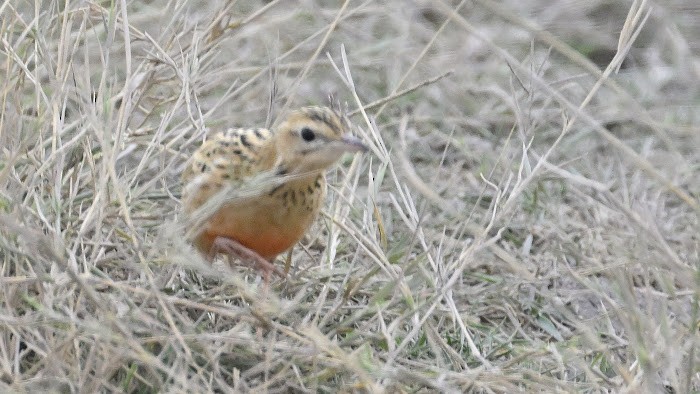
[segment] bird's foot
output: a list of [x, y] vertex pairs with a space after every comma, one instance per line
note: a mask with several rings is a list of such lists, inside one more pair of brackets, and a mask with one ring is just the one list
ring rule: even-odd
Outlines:
[[219, 253], [226, 254], [229, 258], [234, 257], [238, 258], [243, 264], [259, 270], [262, 272], [265, 283], [269, 283], [270, 274], [273, 272], [281, 277], [286, 276], [280, 268], [276, 267], [273, 263], [265, 259], [257, 253], [238, 242], [232, 239], [224, 237], [217, 237], [214, 241], [210, 251], [210, 260]]

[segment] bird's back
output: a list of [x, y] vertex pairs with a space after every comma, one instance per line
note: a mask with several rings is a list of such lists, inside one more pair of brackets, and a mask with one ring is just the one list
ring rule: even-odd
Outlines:
[[183, 191], [183, 197], [185, 212], [189, 213], [200, 207], [212, 196], [222, 189], [226, 184], [239, 183], [261, 172], [269, 169], [274, 164], [274, 159], [265, 158], [261, 148], [273, 135], [270, 130], [262, 128], [233, 128], [216, 134], [205, 142], [194, 153], [182, 175], [182, 180], [185, 187]]

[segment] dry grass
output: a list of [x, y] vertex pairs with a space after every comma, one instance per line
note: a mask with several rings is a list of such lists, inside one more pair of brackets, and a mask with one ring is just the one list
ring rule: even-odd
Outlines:
[[[652, 2], [586, 1], [400, 1], [271, 1], [33, 2], [4, 0], [0, 10], [0, 391], [111, 392], [300, 391], [437, 392], [690, 392], [699, 390], [700, 214], [699, 8], [693, 0]], [[207, 265], [188, 245], [179, 203], [179, 172], [210, 127], [272, 124], [279, 113], [302, 105], [326, 103], [330, 93], [347, 106], [358, 133], [372, 146], [372, 153], [347, 160], [330, 176], [333, 186], [323, 217], [291, 257], [291, 273], [262, 296], [260, 278], [246, 268]]]

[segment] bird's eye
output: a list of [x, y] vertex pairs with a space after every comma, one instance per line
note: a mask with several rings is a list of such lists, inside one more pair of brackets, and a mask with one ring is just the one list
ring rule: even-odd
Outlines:
[[301, 136], [305, 141], [309, 142], [314, 140], [316, 136], [315, 135], [315, 134], [311, 129], [307, 128], [303, 128], [301, 131]]

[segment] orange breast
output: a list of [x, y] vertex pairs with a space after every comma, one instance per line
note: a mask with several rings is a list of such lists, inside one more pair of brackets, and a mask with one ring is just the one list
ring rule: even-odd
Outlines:
[[295, 207], [284, 206], [281, 200], [265, 196], [267, 197], [225, 206], [219, 209], [213, 216], [202, 233], [196, 241], [196, 245], [204, 253], [208, 255], [216, 237], [224, 237], [232, 239], [258, 253], [261, 257], [270, 260], [287, 250], [300, 240], [315, 218], [318, 210], [299, 209]]
[[243, 245], [259, 254], [262, 257], [268, 260], [274, 259], [278, 255], [292, 247], [303, 236], [304, 232], [302, 231], [292, 235], [288, 234], [274, 233], [270, 232], [262, 233], [256, 236], [251, 236], [242, 232], [238, 233], [234, 231], [224, 231], [214, 228], [215, 229], [205, 231], [197, 238], [197, 247], [203, 252], [208, 253], [217, 237], [225, 237], [235, 240]]

